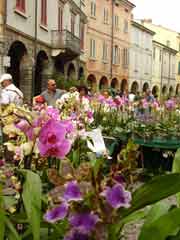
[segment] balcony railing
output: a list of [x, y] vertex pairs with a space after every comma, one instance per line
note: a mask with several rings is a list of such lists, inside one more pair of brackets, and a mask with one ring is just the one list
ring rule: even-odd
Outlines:
[[80, 55], [80, 39], [73, 34], [67, 30], [61, 30], [63, 31], [57, 30], [52, 30], [52, 47], [55, 49], [63, 49], [67, 51], [72, 52], [75, 54]]

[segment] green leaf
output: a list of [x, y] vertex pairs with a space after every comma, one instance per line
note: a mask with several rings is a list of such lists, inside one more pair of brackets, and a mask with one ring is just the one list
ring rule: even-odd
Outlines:
[[171, 211], [163, 215], [156, 220], [151, 223], [147, 226], [143, 228], [138, 239], [139, 240], [152, 240], [156, 239], [161, 240], [166, 240], [167, 237], [175, 234], [179, 231], [180, 225], [180, 209], [176, 208]]
[[180, 174], [170, 174], [166, 175], [160, 176], [154, 178], [154, 179], [147, 183], [142, 186], [133, 193], [132, 198], [131, 207], [128, 209], [122, 209], [120, 212], [120, 216], [124, 217], [134, 212], [143, 208], [148, 205], [150, 205], [168, 197], [177, 193], [180, 192]]
[[108, 226], [108, 239], [111, 240], [117, 240], [116, 229], [117, 228], [116, 224], [112, 224]]
[[33, 172], [29, 170], [22, 170], [24, 171], [20, 171], [27, 177], [23, 186], [23, 191], [22, 195], [24, 204], [28, 219], [30, 225], [32, 229], [33, 239], [35, 240], [39, 240], [40, 238], [40, 229], [41, 209], [41, 198], [42, 192], [41, 181], [39, 175], [38, 175]]
[[[175, 157], [173, 161], [173, 165], [172, 169], [173, 173], [180, 173], [180, 149], [178, 149], [175, 155]], [[179, 192], [176, 196], [178, 205], [180, 208], [180, 194]]]
[[3, 209], [3, 201], [4, 203], [2, 193], [2, 188], [0, 185], [0, 240], [4, 240], [5, 226], [5, 213]]
[[103, 163], [103, 159], [101, 158], [96, 158], [96, 155], [95, 158], [90, 161], [91, 165], [93, 168], [93, 170], [95, 178], [96, 178]]
[[148, 214], [145, 222], [143, 226], [143, 228], [147, 227], [149, 225], [153, 222], [157, 220], [157, 219], [165, 214], [169, 211], [170, 207], [171, 206], [167, 203], [160, 201], [162, 202], [159, 202], [153, 205]]
[[9, 240], [21, 240], [21, 238], [17, 232], [15, 228], [9, 219], [6, 217], [5, 220], [6, 227], [7, 227], [9, 231], [8, 230], [7, 236]]
[[79, 165], [80, 159], [80, 154], [79, 149], [75, 150], [74, 150], [72, 154], [72, 161], [75, 167], [77, 167]]
[[136, 221], [138, 221], [146, 217], [149, 212], [149, 210], [147, 209], [143, 209], [145, 210], [142, 210], [134, 212], [121, 220], [121, 222], [123, 225], [126, 224]]
[[17, 201], [14, 196], [4, 196], [4, 205], [5, 209], [9, 209], [11, 207], [15, 206], [17, 203]]
[[0, 211], [0, 240], [4, 240], [5, 226], [5, 214], [3, 210], [1, 208]]

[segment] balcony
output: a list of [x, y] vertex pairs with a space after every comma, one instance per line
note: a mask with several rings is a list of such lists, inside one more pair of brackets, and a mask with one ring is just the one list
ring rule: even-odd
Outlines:
[[76, 57], [80, 55], [81, 51], [80, 46], [80, 39], [78, 38], [73, 34], [67, 30], [61, 30], [63, 31], [56, 30], [52, 30], [52, 46], [53, 50], [58, 50], [56, 51], [65, 61], [69, 61]]

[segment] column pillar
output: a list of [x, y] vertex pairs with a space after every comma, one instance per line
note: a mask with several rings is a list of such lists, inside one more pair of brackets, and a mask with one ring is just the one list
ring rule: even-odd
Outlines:
[[43, 91], [47, 88], [47, 84], [48, 80], [52, 78], [54, 69], [54, 64], [52, 60], [52, 59], [47, 60], [49, 61], [44, 61], [42, 73], [42, 77], [41, 90]]

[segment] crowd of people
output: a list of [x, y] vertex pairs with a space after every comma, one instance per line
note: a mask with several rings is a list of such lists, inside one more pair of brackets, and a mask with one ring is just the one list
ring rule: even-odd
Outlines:
[[[151, 90], [147, 89], [141, 96], [139, 92], [135, 94], [132, 92], [128, 93], [127, 91], [123, 92], [119, 92], [111, 89], [104, 89], [99, 93], [92, 93], [91, 90], [84, 86], [71, 87], [68, 91], [59, 89], [57, 87], [55, 79], [49, 79], [47, 83], [47, 89], [33, 99], [33, 105], [43, 105], [55, 107], [57, 106], [57, 101], [60, 99], [65, 99], [69, 94], [76, 93], [80, 103], [88, 104], [91, 100], [93, 96], [98, 94], [102, 96], [107, 101], [111, 102], [112, 101], [117, 100], [117, 96], [121, 98], [124, 101], [130, 103], [137, 101], [139, 104], [143, 104], [143, 100], [146, 100], [146, 102], [152, 102], [150, 103], [156, 102], [158, 105], [158, 98], [152, 94]], [[1, 88], [0, 95], [0, 105], [6, 105], [12, 103], [16, 105], [22, 105], [24, 101], [24, 97], [22, 92], [13, 84], [13, 80], [11, 75], [6, 73], [1, 76], [0, 81]]]

